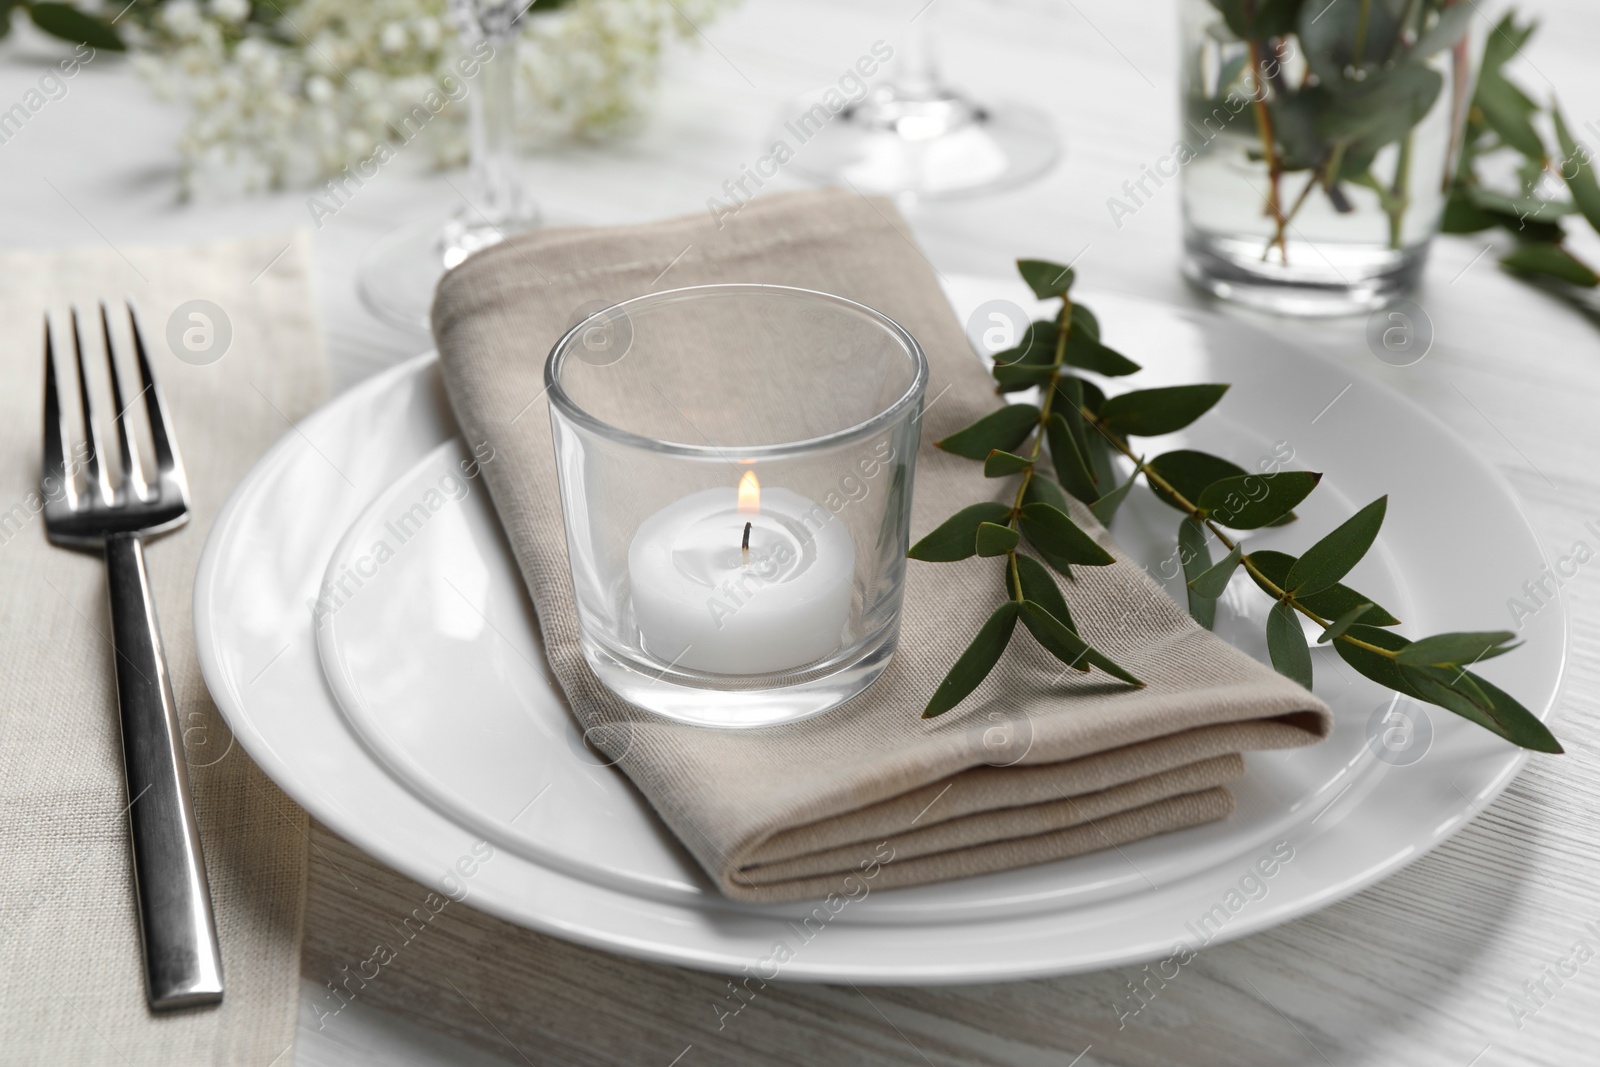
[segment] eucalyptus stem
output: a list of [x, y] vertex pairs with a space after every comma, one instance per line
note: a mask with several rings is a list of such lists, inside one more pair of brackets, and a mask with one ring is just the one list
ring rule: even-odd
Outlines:
[[1281, 218], [1277, 226], [1273, 237], [1269, 239], [1266, 247], [1263, 252], [1263, 260], [1275, 242], [1280, 244], [1285, 240], [1287, 228], [1306, 202], [1312, 190], [1321, 183], [1318, 175], [1314, 173], [1309, 175], [1306, 184], [1296, 198], [1286, 215]]
[[1051, 374], [1042, 387], [1044, 394], [1038, 421], [1038, 428], [1033, 435], [1031, 450], [1027, 458], [1033, 462], [1022, 472], [1020, 485], [1013, 504], [1010, 523], [1016, 522], [1024, 502], [1026, 492], [1035, 471], [1035, 465], [1041, 453], [1047, 426], [1051, 417], [1056, 385], [1065, 362], [1066, 349], [1071, 327], [1071, 298], [1063, 294], [1061, 298], [1063, 306], [1058, 316], [1056, 344]]
[[[1275, 148], [1275, 133], [1270, 113], [1265, 100], [1266, 93], [1262, 91], [1254, 94], [1254, 106], [1257, 128], [1262, 142], [1264, 159], [1268, 167], [1269, 181], [1269, 207], [1276, 225], [1277, 242], [1283, 262], [1287, 266], [1287, 254], [1285, 230], [1286, 222], [1282, 211], [1281, 182], [1282, 172]], [[1260, 89], [1263, 68], [1259, 42], [1250, 39], [1248, 46], [1253, 75]], [[1271, 246], [1270, 242], [1262, 257], [1263, 261], [1267, 259]]]
[[[1188, 499], [1157, 471], [1135, 453], [1121, 436], [1105, 427], [1099, 418], [1086, 407], [1080, 406], [1080, 415], [1098, 430], [1111, 446], [1134, 464], [1133, 478], [1143, 474], [1150, 484], [1157, 486], [1195, 520], [1205, 526], [1230, 552], [1239, 546], [1206, 512]], [[1249, 555], [1245, 553], [1239, 561], [1250, 575], [1276, 599], [1284, 602], [1325, 629], [1333, 623], [1297, 600], [1293, 595], [1276, 584], [1259, 569]], [[1395, 658], [1397, 653], [1341, 633], [1335, 639], [1391, 659]]]
[[[1037, 427], [1032, 436], [1032, 446], [1026, 458], [1031, 461], [1020, 477], [1020, 482], [1007, 523], [1009, 528], [1016, 528], [1029, 485], [1035, 473], [1037, 462], [1041, 454], [1055, 394], [1055, 387], [1065, 363], [1066, 348], [1071, 328], [1071, 315], [1072, 303], [1070, 297], [1062, 294], [1062, 307], [1057, 320], [1057, 334], [1051, 374], [1043, 386], [1044, 395]], [[1024, 600], [1016, 558], [1017, 554], [1014, 548], [1005, 554], [1014, 590], [1014, 599], [1020, 602]]]
[[1372, 0], [1361, 0], [1355, 37], [1354, 48], [1354, 59], [1357, 64], [1361, 62], [1370, 21]]
[[1392, 249], [1399, 250], [1402, 244], [1402, 223], [1404, 214], [1409, 206], [1409, 180], [1412, 151], [1412, 134], [1408, 133], [1399, 143], [1394, 176], [1391, 184], [1390, 197], [1383, 206], [1389, 221], [1389, 244]]

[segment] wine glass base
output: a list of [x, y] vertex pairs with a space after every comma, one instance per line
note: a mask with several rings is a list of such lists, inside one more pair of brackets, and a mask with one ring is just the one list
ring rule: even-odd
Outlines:
[[948, 199], [985, 194], [1021, 185], [1045, 174], [1060, 156], [1060, 142], [1049, 118], [1038, 110], [1015, 102], [981, 106], [950, 90], [936, 89], [921, 94], [887, 86], [833, 114], [822, 100], [802, 99], [774, 134], [794, 151], [794, 169], [815, 180], [845, 183], [864, 193], [911, 199]]
[[435, 288], [442, 275], [475, 252], [501, 242], [510, 234], [535, 227], [540, 220], [536, 211], [515, 220], [494, 225], [473, 223], [459, 215], [426, 217], [400, 227], [378, 238], [363, 255], [358, 269], [357, 290], [363, 304], [376, 318], [403, 331], [430, 336], [430, 314]]

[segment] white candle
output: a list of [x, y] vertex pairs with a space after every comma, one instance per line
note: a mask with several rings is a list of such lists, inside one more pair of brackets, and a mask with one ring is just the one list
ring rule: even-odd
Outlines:
[[747, 471], [738, 487], [708, 489], [679, 499], [642, 522], [629, 548], [628, 564], [633, 612], [646, 648], [657, 659], [689, 669], [720, 674], [764, 674], [796, 667], [824, 658], [842, 645], [851, 606], [854, 548], [846, 526], [825, 508], [802, 495], [783, 488], [761, 489], [753, 471]]

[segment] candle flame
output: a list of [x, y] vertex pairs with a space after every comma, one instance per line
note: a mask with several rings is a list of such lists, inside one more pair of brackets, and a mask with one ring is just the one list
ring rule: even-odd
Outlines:
[[752, 469], [743, 474], [737, 488], [737, 511], [741, 514], [758, 514], [760, 510], [760, 486], [758, 478]]

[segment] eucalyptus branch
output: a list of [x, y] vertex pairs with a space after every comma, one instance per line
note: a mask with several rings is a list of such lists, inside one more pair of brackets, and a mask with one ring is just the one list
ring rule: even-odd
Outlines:
[[[1563, 296], [1600, 286], [1600, 274], [1566, 245], [1565, 219], [1577, 216], [1600, 233], [1600, 188], [1589, 151], [1572, 137], [1564, 117], [1554, 100], [1544, 109], [1505, 75], [1503, 68], [1535, 32], [1533, 22], [1519, 23], [1514, 12], [1506, 14], [1486, 39], [1477, 84], [1467, 114], [1441, 228], [1448, 233], [1475, 233], [1498, 226], [1512, 234], [1518, 246], [1499, 260], [1503, 268], [1516, 275], [1553, 285]], [[1496, 165], [1505, 156], [1521, 157], [1515, 187], [1494, 178], [1506, 168]], [[1545, 113], [1555, 133], [1556, 146], [1552, 151], [1534, 119]]]
[[[1184, 497], [1180, 490], [1169, 482], [1150, 464], [1136, 454], [1121, 436], [1106, 428], [1099, 417], [1083, 408], [1083, 417], [1102, 434], [1110, 445], [1134, 465], [1132, 477], [1143, 475], [1149, 483], [1163, 491], [1172, 503], [1202, 525], [1230, 552], [1241, 547], [1209, 513]], [[1335, 621], [1324, 617], [1282, 587], [1261, 570], [1249, 553], [1240, 555], [1239, 563], [1259, 586], [1272, 597], [1288, 605], [1325, 629], [1332, 627]], [[1397, 657], [1395, 652], [1361, 640], [1346, 633], [1335, 634], [1333, 639], [1390, 659]]]
[[[1287, 265], [1289, 224], [1313, 188], [1321, 188], [1335, 211], [1344, 214], [1355, 209], [1345, 186], [1360, 186], [1373, 192], [1389, 221], [1390, 244], [1398, 249], [1410, 203], [1411, 136], [1441, 95], [1446, 79], [1435, 66], [1448, 66], [1448, 60], [1435, 58], [1465, 37], [1472, 8], [1465, 0], [1409, 0], [1402, 6], [1392, 2], [1329, 4], [1298, 0], [1210, 0], [1223, 25], [1208, 27], [1208, 40], [1223, 39], [1231, 64], [1249, 62], [1255, 81], [1251, 111], [1260, 159], [1267, 172], [1266, 212], [1274, 223], [1260, 258], [1266, 261], [1275, 245]], [[1282, 189], [1284, 175], [1303, 172], [1309, 177], [1297, 204], [1285, 211]], [[1214, 115], [1225, 102], [1197, 92], [1189, 103], [1196, 114]], [[1372, 172], [1381, 152], [1393, 144], [1394, 172], [1383, 182]], [[1281, 70], [1290, 54], [1305, 64], [1300, 84], [1291, 86]], [[1449, 68], [1459, 77], [1460, 65]]]
[[[1560, 753], [1561, 745], [1529, 710], [1469, 668], [1518, 647], [1511, 632], [1452, 632], [1412, 641], [1393, 631], [1400, 620], [1343, 581], [1375, 543], [1387, 511], [1387, 496], [1376, 499], [1297, 556], [1263, 548], [1246, 553], [1240, 532], [1285, 525], [1322, 478], [1318, 473], [1280, 469], [1252, 475], [1226, 459], [1191, 449], [1141, 457], [1129, 438], [1162, 436], [1184, 429], [1207, 412], [1226, 394], [1227, 385], [1195, 384], [1132, 390], [1108, 397], [1090, 376], [1110, 380], [1138, 372], [1141, 366], [1102, 343], [1097, 318], [1069, 296], [1072, 270], [1041, 260], [1019, 260], [1019, 270], [1040, 300], [1059, 299], [1057, 315], [1032, 323], [1021, 344], [997, 356], [992, 371], [1000, 394], [1037, 393], [1038, 403], [1011, 403], [936, 443], [944, 451], [982, 462], [986, 478], [1019, 477], [1008, 502], [986, 501], [964, 508], [911, 547], [911, 559], [946, 563], [978, 557], [1001, 557], [1003, 598], [932, 695], [923, 715], [933, 717], [956, 707], [982, 683], [1006, 650], [1020, 620], [1039, 644], [1073, 669], [1100, 670], [1133, 687], [1144, 683], [1090, 644], [1078, 630], [1052, 570], [1070, 578], [1072, 567], [1109, 565], [1114, 559], [1071, 516], [1073, 496], [1107, 527], [1140, 476], [1158, 499], [1182, 513], [1177, 544], [1191, 616], [1211, 628], [1220, 599], [1239, 568], [1274, 602], [1265, 624], [1269, 655], [1277, 671], [1312, 689], [1314, 664], [1300, 617], [1323, 627], [1316, 644], [1327, 644], [1357, 672], [1389, 689], [1447, 709], [1525, 748]], [[1115, 455], [1132, 462], [1132, 473], [1119, 480]], [[1211, 537], [1227, 551], [1222, 561], [1210, 559]]]

